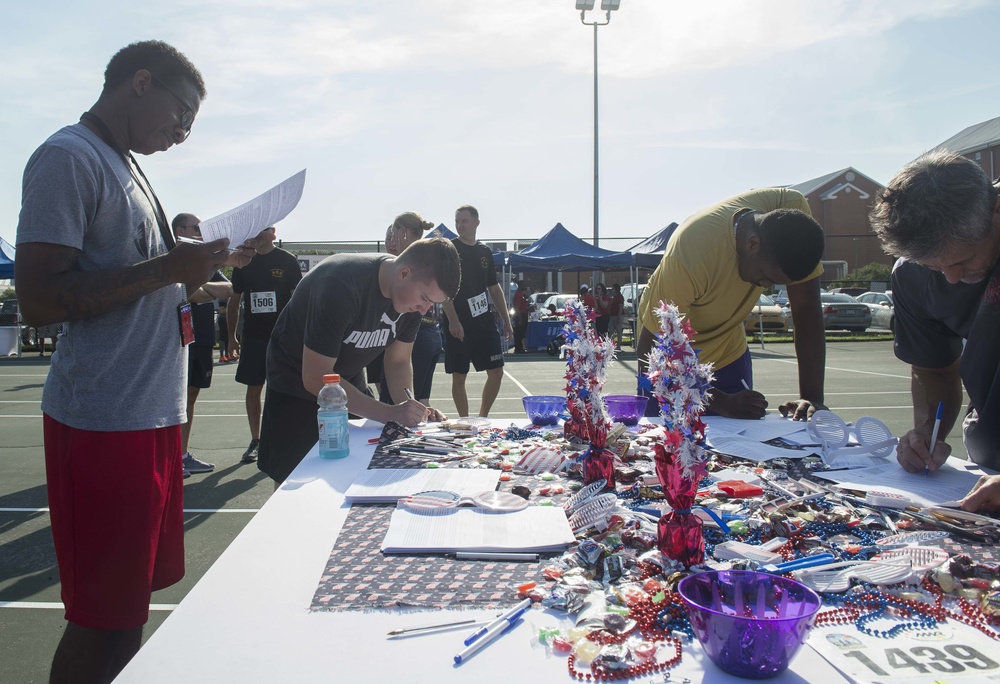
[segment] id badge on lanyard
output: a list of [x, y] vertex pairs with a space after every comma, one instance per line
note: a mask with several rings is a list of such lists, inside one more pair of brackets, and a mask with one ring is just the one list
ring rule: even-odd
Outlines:
[[182, 346], [186, 346], [194, 342], [195, 337], [193, 324], [192, 307], [190, 303], [185, 303], [178, 306], [178, 313], [180, 328]]

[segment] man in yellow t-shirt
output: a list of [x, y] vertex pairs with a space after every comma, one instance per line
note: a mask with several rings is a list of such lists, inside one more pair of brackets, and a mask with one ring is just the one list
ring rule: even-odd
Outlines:
[[[819, 295], [819, 280], [824, 242], [822, 229], [810, 215], [808, 203], [800, 192], [783, 188], [768, 188], [746, 192], [712, 206], [688, 218], [671, 237], [663, 257], [644, 292], [639, 310], [641, 326], [637, 347], [640, 375], [645, 371], [648, 355], [660, 323], [654, 312], [660, 301], [675, 304], [696, 332], [692, 342], [702, 362], [712, 362], [716, 378], [708, 395], [708, 410], [718, 415], [740, 418], [761, 418], [768, 404], [763, 394], [753, 391], [752, 368], [743, 323], [765, 288], [775, 284], [787, 284], [795, 332], [795, 348], [798, 361], [800, 398], [778, 406], [781, 413], [802, 421], [823, 405], [825, 353], [825, 335]], [[656, 415], [655, 402], [651, 401], [649, 414]]]

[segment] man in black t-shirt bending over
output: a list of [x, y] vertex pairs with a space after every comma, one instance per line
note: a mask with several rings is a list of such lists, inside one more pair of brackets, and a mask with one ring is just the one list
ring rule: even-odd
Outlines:
[[[283, 482], [318, 440], [316, 395], [323, 386], [324, 374], [340, 373], [347, 396], [350, 413], [381, 422], [393, 421], [411, 427], [425, 420], [443, 420], [441, 413], [405, 396], [412, 387], [411, 351], [421, 318], [435, 303], [442, 303], [457, 293], [461, 276], [459, 256], [451, 242], [438, 238], [415, 241], [397, 257], [384, 254], [339, 254], [327, 258], [303, 276], [286, 307], [279, 315], [267, 349], [267, 386], [262, 418], [258, 467], [278, 483]], [[366, 393], [364, 366], [383, 351], [388, 388], [395, 404], [384, 404]]]
[[446, 341], [445, 371], [452, 376], [452, 394], [459, 416], [469, 416], [469, 404], [466, 388], [466, 381], [471, 362], [477, 371], [487, 371], [479, 416], [487, 416], [498, 394], [503, 375], [504, 358], [499, 335], [490, 308], [490, 301], [503, 318], [506, 340], [513, 340], [513, 331], [503, 292], [498, 283], [491, 250], [476, 239], [480, 215], [475, 207], [464, 205], [456, 211], [456, 231], [459, 237], [452, 240], [460, 256], [462, 277], [461, 286], [453, 301], [445, 302], [444, 308], [449, 324]]

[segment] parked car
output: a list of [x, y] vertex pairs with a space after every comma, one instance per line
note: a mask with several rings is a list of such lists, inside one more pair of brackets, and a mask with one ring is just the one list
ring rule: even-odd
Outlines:
[[867, 304], [863, 304], [847, 294], [833, 293], [820, 294], [824, 320], [824, 326], [826, 330], [844, 329], [854, 332], [863, 332], [871, 325], [872, 319], [871, 312]]
[[631, 318], [635, 316], [637, 308], [643, 292], [646, 288], [646, 284], [641, 284], [637, 285], [633, 283], [627, 283], [621, 286], [621, 290], [624, 301], [624, 314], [626, 318]]
[[830, 293], [837, 293], [850, 295], [851, 297], [855, 297], [866, 292], [866, 288], [862, 287], [838, 287], [830, 289]]
[[560, 294], [557, 292], [536, 292], [529, 295], [529, 303], [539, 309], [549, 297]]
[[18, 304], [18, 300], [14, 299], [9, 299], [0, 302], [0, 326], [14, 326], [18, 325], [18, 317], [19, 311]]
[[564, 310], [569, 302], [574, 301], [578, 298], [577, 295], [567, 294], [553, 294], [544, 301], [540, 314], [546, 315], [546, 309], [550, 314], [552, 311], [552, 306], [558, 314]]
[[747, 316], [744, 323], [746, 333], [760, 333], [762, 327], [764, 332], [785, 332], [787, 328], [787, 315], [784, 309], [768, 296], [761, 294], [756, 305]]
[[868, 305], [872, 315], [872, 327], [877, 328], [886, 328], [894, 332], [894, 315], [892, 294], [891, 290], [884, 292], [867, 292], [858, 296], [857, 300]]
[[[17, 326], [21, 324], [18, 299], [9, 299], [0, 302], [0, 326]], [[37, 332], [35, 328], [23, 326], [20, 331], [22, 345], [33, 346], [37, 344]]]

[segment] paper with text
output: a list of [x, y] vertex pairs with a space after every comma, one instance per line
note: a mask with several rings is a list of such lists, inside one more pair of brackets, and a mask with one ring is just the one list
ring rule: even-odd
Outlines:
[[806, 423], [801, 421], [793, 421], [776, 414], [770, 414], [760, 420], [751, 420], [737, 419], [718, 416], [706, 416], [701, 418], [708, 428], [707, 435], [714, 431], [718, 434], [740, 435], [758, 441], [763, 442], [806, 430]]
[[759, 462], [764, 462], [779, 458], [785, 458], [798, 459], [818, 452], [814, 449], [797, 449], [777, 447], [740, 435], [714, 435], [708, 434], [707, 440], [711, 448], [722, 453], [737, 457]]
[[471, 508], [438, 509], [416, 512], [401, 508], [393, 511], [389, 527], [381, 548], [383, 553], [446, 553], [458, 551], [499, 552], [541, 552], [563, 550], [575, 541], [565, 513], [560, 507], [546, 506], [529, 506], [521, 511], [501, 513]]
[[420, 492], [434, 490], [455, 492], [460, 496], [471, 496], [486, 491], [495, 491], [501, 471], [489, 469], [441, 469], [375, 469], [363, 471], [347, 490], [344, 496], [349, 500], [357, 502], [393, 502], [403, 497]]
[[235, 208], [200, 223], [200, 229], [203, 240], [208, 243], [228, 236], [231, 250], [240, 246], [248, 239], [256, 237], [260, 232], [285, 218], [297, 205], [303, 193], [306, 170], [303, 170], [257, 197]]
[[897, 493], [910, 499], [913, 503], [923, 506], [932, 506], [963, 498], [975, 484], [981, 475], [989, 472], [973, 466], [966, 467], [967, 461], [950, 457], [941, 468], [927, 475], [907, 472], [895, 461], [878, 466], [845, 471], [815, 472], [814, 476], [835, 482], [842, 488], [864, 491], [874, 490], [882, 492]]

